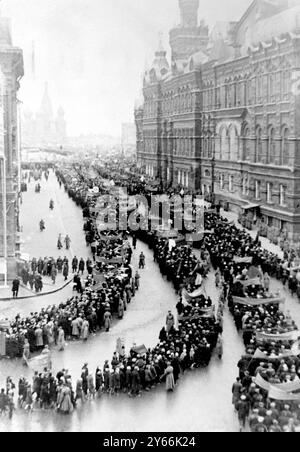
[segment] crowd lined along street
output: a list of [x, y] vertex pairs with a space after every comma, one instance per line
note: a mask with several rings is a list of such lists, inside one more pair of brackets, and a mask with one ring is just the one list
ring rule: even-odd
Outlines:
[[[99, 196], [106, 193], [116, 197], [116, 187], [126, 188], [130, 195], [138, 194], [147, 197], [161, 189], [133, 173], [125, 179], [120, 174], [82, 164], [24, 172], [24, 205], [39, 195], [45, 210], [32, 218], [37, 231], [24, 242], [30, 258], [19, 269], [22, 284], [31, 286], [32, 280], [49, 278], [55, 286], [58, 277], [66, 281], [71, 277], [72, 283], [57, 294], [24, 301], [18, 300], [18, 292], [14, 293], [15, 299], [6, 305], [1, 338], [6, 357], [0, 363], [1, 390], [0, 399], [0, 428], [15, 430], [25, 425], [45, 431], [54, 427], [66, 431], [81, 429], [128, 429], [134, 410], [147, 415], [138, 428], [171, 431], [173, 418], [182, 422], [182, 431], [224, 431], [295, 432], [300, 430], [300, 381], [299, 316], [293, 317], [300, 284], [298, 256], [293, 251], [285, 252], [284, 260], [262, 247], [259, 236], [254, 239], [244, 230], [220, 215], [217, 206], [205, 204], [205, 222], [197, 243], [186, 242], [185, 231], [166, 230], [108, 231], [99, 224], [97, 205]], [[111, 412], [117, 405], [125, 415], [117, 426], [104, 414]], [[165, 416], [160, 417], [160, 426], [154, 418], [155, 402]], [[44, 221], [45, 230], [38, 230], [39, 221]], [[25, 235], [32, 226], [26, 219]], [[90, 419], [85, 419], [86, 410], [91, 410]], [[171, 189], [166, 196], [171, 198], [175, 194]], [[121, 209], [116, 199], [118, 216]], [[53, 224], [48, 228], [49, 215]], [[115, 207], [108, 204], [112, 214]]]

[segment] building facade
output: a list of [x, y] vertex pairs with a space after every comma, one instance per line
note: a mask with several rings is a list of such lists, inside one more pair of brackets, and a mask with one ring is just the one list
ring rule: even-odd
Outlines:
[[162, 48], [158, 50], [151, 68], [144, 74], [143, 95], [136, 103], [135, 115], [137, 134], [137, 157], [139, 166], [150, 176], [160, 179], [168, 185], [178, 185], [205, 195], [212, 193], [217, 200], [228, 203], [232, 209], [240, 212], [259, 207], [260, 219], [270, 233], [287, 235], [291, 241], [300, 242], [300, 168], [299, 164], [300, 118], [300, 7], [295, 0], [254, 0], [239, 22], [218, 23], [210, 33], [203, 21], [199, 25], [197, 20], [199, 0], [180, 0], [179, 4], [181, 13], [181, 24], [170, 32], [172, 59], [170, 65]]
[[21, 156], [20, 145], [19, 112], [17, 94], [20, 86], [19, 83], [24, 74], [23, 67], [23, 57], [22, 50], [13, 46], [12, 42], [10, 20], [0, 16], [0, 66], [1, 70], [0, 85], [0, 164], [1, 168], [0, 175], [0, 262], [0, 277], [3, 281], [5, 272], [10, 279], [16, 275], [16, 259], [20, 248], [19, 227], [19, 209], [20, 171], [20, 160]]

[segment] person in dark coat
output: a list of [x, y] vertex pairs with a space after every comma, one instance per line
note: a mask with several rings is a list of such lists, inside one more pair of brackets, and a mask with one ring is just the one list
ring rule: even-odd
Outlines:
[[20, 286], [20, 282], [18, 278], [16, 278], [13, 280], [12, 287], [13, 298], [17, 298], [18, 296]]

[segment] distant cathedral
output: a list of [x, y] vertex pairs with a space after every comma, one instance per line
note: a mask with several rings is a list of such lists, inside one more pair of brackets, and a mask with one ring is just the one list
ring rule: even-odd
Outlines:
[[65, 113], [62, 107], [59, 107], [55, 117], [52, 104], [49, 94], [48, 84], [46, 82], [45, 89], [40, 107], [38, 111], [35, 115], [30, 111], [25, 111], [22, 120], [22, 134], [23, 146], [37, 146], [62, 145], [65, 143], [67, 135], [66, 132], [66, 126]]

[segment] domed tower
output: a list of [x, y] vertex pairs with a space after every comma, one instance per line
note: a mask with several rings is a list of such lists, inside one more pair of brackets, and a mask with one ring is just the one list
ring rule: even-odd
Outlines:
[[190, 57], [193, 54], [200, 51], [206, 52], [209, 40], [209, 29], [202, 20], [198, 26], [198, 18], [199, 0], [179, 0], [180, 16], [181, 18], [180, 25], [170, 31], [170, 44], [172, 51], [172, 62], [181, 61], [187, 61]]

